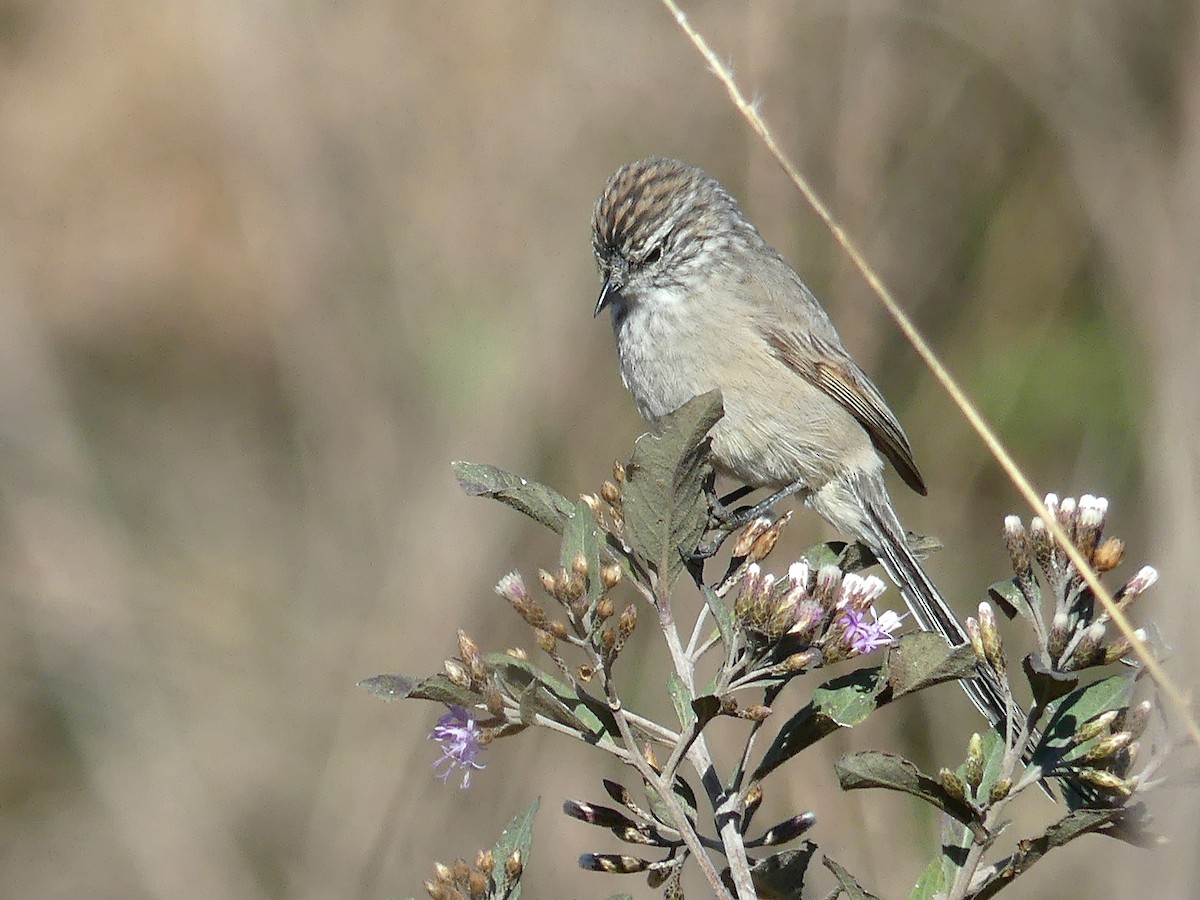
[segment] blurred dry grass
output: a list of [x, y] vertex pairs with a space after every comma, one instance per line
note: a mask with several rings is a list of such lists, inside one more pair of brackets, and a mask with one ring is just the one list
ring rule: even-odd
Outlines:
[[[901, 499], [908, 524], [947, 539], [935, 571], [966, 606], [1004, 566], [996, 526], [1016, 500], [808, 211], [747, 132], [666, 14], [654, 4], [169, 3], [2, 0], [0, 13], [0, 674], [0, 895], [16, 897], [383, 897], [416, 893], [432, 862], [481, 847], [535, 790], [544, 795], [531, 897], [601, 896], [623, 886], [575, 871], [574, 853], [606, 848], [590, 830], [556, 817], [563, 796], [596, 796], [581, 750], [540, 735], [499, 744], [469, 795], [430, 778], [432, 710], [381, 705], [353, 689], [358, 678], [381, 671], [430, 672], [451, 652], [458, 624], [500, 647], [523, 639], [489, 588], [509, 566], [532, 570], [553, 556], [551, 540], [507, 511], [459, 495], [447, 466], [454, 457], [493, 462], [575, 492], [593, 488], [640, 429], [617, 378], [608, 327], [589, 318], [596, 285], [586, 234], [592, 200], [611, 169], [640, 154], [676, 154], [717, 174], [825, 299], [848, 342], [900, 411], [932, 484], [930, 500]], [[1179, 652], [1172, 666], [1186, 685], [1196, 681], [1186, 565], [1200, 542], [1200, 353], [1200, 38], [1193, 4], [1135, 0], [1080, 4], [823, 3], [695, 4], [691, 16], [762, 98], [767, 119], [1044, 489], [1106, 492], [1132, 555], [1165, 571], [1154, 610]], [[914, 848], [931, 846], [938, 825], [902, 798], [839, 797], [819, 757], [772, 799], [818, 811], [822, 846], [890, 897], [917, 876]], [[1161, 858], [1088, 838], [1029, 876], [1013, 896], [1083, 896], [1156, 870], [1158, 896], [1193, 896], [1196, 810], [1165, 809], [1184, 829]], [[828, 752], [875, 743], [946, 761], [962, 747], [957, 691], [936, 695], [952, 712], [909, 705]], [[793, 550], [824, 535], [807, 515], [792, 534]], [[926, 726], [947, 737], [924, 747]]]

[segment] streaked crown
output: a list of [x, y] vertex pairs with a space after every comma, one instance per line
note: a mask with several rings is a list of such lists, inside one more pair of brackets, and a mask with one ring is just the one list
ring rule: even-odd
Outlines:
[[716, 180], [699, 169], [673, 159], [651, 158], [625, 164], [610, 177], [594, 209], [592, 228], [593, 247], [605, 288], [636, 300], [636, 293], [651, 288], [686, 287], [690, 276], [700, 267], [712, 268], [730, 260], [728, 250], [763, 244], [755, 228], [745, 219], [733, 198]]

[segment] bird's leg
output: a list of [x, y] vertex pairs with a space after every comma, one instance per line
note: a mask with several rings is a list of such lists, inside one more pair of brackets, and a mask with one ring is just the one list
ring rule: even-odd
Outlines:
[[715, 555], [726, 538], [735, 531], [767, 512], [779, 501], [796, 494], [806, 489], [805, 482], [795, 482], [777, 491], [756, 505], [731, 510], [727, 506], [752, 492], [754, 488], [750, 486], [744, 486], [731, 492], [723, 498], [717, 498], [711, 484], [706, 488], [710, 505], [710, 512], [714, 525], [713, 529], [714, 537], [707, 542], [700, 545], [690, 557], [692, 562], [702, 561]]

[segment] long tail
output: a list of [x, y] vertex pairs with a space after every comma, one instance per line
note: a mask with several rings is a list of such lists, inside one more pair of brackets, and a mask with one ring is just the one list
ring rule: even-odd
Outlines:
[[[907, 544], [902, 527], [880, 478], [866, 472], [848, 477], [846, 484], [862, 512], [862, 533], [858, 536], [869, 545], [897, 587], [920, 628], [940, 635], [953, 645], [965, 644], [969, 639], [965, 630]], [[960, 682], [966, 693], [977, 708], [1002, 735], [1006, 733], [1009, 713], [998, 677], [990, 668], [980, 665], [978, 677]], [[1025, 723], [1024, 711], [1012, 704], [1013, 734], [1019, 734]]]

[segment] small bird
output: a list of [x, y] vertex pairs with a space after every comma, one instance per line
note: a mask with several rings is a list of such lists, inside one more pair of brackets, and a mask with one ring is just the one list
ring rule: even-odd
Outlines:
[[[624, 165], [610, 177], [593, 211], [592, 243], [602, 282], [595, 315], [610, 307], [622, 377], [641, 414], [652, 423], [702, 393], [719, 388], [726, 412], [710, 434], [713, 467], [750, 487], [804, 494], [805, 502], [841, 532], [855, 537], [869, 546], [898, 587], [917, 624], [959, 646], [969, 637], [910, 549], [884, 482], [885, 458], [910, 488], [925, 496], [926, 488], [904, 431], [878, 389], [847, 351], [823, 307], [789, 264], [766, 243], [729, 194], [712, 176], [674, 159], [651, 158]], [[999, 729], [1007, 719], [1005, 699], [994, 673], [981, 669], [981, 677], [962, 683], [976, 706]]]

